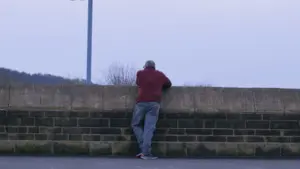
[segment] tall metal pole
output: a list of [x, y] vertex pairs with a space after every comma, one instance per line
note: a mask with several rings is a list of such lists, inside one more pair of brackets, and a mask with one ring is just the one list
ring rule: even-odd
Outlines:
[[86, 77], [86, 82], [89, 84], [91, 84], [92, 65], [92, 38], [93, 16], [93, 0], [88, 0], [88, 17], [87, 34], [87, 54]]

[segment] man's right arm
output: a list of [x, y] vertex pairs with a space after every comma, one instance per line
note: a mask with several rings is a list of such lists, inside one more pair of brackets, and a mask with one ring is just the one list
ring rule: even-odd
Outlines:
[[164, 80], [163, 89], [167, 89], [171, 87], [172, 85], [172, 84], [170, 80], [166, 75], [162, 73], [163, 75]]

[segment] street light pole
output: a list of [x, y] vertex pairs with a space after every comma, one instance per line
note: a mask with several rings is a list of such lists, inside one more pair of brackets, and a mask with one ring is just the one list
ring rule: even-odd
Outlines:
[[88, 0], [88, 17], [87, 34], [87, 54], [86, 76], [86, 82], [89, 84], [91, 84], [92, 65], [92, 38], [93, 16], [93, 0]]

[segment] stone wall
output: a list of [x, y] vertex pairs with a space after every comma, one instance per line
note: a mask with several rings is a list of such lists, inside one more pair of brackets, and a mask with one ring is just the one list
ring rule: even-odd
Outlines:
[[[175, 87], [164, 94], [160, 116], [153, 142], [153, 152], [159, 156], [218, 157], [236, 156], [243, 157], [277, 157], [300, 156], [300, 90], [292, 89], [219, 88], [183, 87]], [[130, 122], [136, 95], [136, 88], [132, 87], [98, 86], [1, 86], [0, 91], [0, 154], [24, 154], [87, 155], [133, 155], [138, 152], [136, 143], [130, 127]]]

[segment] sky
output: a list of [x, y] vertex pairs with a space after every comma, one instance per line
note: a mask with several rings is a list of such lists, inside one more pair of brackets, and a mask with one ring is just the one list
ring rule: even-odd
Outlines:
[[[192, 84], [190, 85], [205, 84], [217, 86], [240, 87], [267, 87], [300, 88], [300, 0], [94, 0], [93, 50], [92, 79], [95, 83], [101, 81], [105, 72], [110, 65], [117, 62], [141, 69], [145, 61], [150, 59], [156, 61], [157, 69], [164, 72], [172, 81], [174, 85]], [[87, 1], [77, 0], [0, 0], [0, 66], [30, 73], [45, 73], [74, 78], [85, 78], [86, 62]]]

